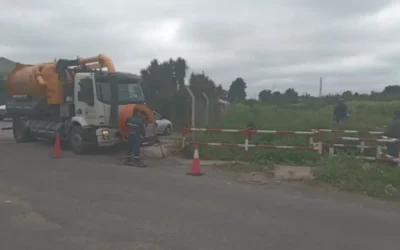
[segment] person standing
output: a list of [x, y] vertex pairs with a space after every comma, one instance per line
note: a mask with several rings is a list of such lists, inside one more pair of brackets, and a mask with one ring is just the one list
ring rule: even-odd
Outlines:
[[140, 151], [143, 141], [145, 135], [144, 116], [142, 112], [134, 107], [131, 117], [127, 118], [126, 122], [128, 130], [128, 141], [127, 160], [127, 164], [133, 166], [144, 167], [140, 159]]
[[345, 104], [343, 99], [339, 99], [339, 100], [335, 106], [333, 112], [333, 116], [335, 121], [339, 124], [343, 123], [343, 122], [348, 115], [348, 108], [346, 104]]
[[[387, 126], [385, 130], [383, 135], [391, 138], [400, 139], [400, 111], [396, 111], [393, 116], [392, 122]], [[391, 156], [397, 158], [399, 154], [399, 150], [400, 150], [398, 142], [388, 142], [387, 145], [387, 153]]]

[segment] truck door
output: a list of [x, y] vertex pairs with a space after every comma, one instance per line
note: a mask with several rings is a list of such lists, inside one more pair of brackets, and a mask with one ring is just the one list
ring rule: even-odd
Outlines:
[[75, 77], [75, 89], [74, 93], [75, 105], [75, 112], [76, 116], [83, 117], [89, 125], [97, 125], [98, 122], [96, 108], [96, 88], [94, 79], [93, 74], [86, 74], [82, 75], [78, 73]]

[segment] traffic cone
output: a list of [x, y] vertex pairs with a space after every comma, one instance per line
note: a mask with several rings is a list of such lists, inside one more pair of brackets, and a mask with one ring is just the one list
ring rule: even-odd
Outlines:
[[193, 160], [191, 171], [192, 172], [186, 174], [193, 176], [201, 176], [205, 174], [203, 172], [202, 174], [200, 168], [200, 164], [199, 153], [198, 144], [195, 144], [195, 146]]
[[60, 136], [58, 131], [56, 134], [56, 135], [54, 147], [53, 154], [53, 158], [60, 158], [62, 157], [61, 153], [61, 149]]

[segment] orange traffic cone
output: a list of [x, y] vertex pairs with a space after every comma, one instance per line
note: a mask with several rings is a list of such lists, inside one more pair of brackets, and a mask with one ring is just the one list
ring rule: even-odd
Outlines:
[[202, 174], [200, 168], [200, 164], [199, 153], [198, 144], [195, 144], [195, 146], [193, 160], [191, 171], [192, 172], [186, 174], [193, 176], [201, 176], [205, 174], [203, 172]]
[[53, 154], [53, 158], [60, 158], [62, 157], [61, 153], [61, 149], [60, 136], [58, 131], [56, 134], [56, 135], [54, 147]]

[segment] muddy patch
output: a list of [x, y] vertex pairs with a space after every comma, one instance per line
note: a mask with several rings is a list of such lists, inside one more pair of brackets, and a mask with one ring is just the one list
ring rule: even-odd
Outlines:
[[314, 178], [312, 170], [312, 167], [302, 166], [286, 166], [278, 165], [274, 167], [274, 169], [270, 172], [272, 172], [274, 179], [285, 181], [283, 180], [294, 181], [311, 180]]

